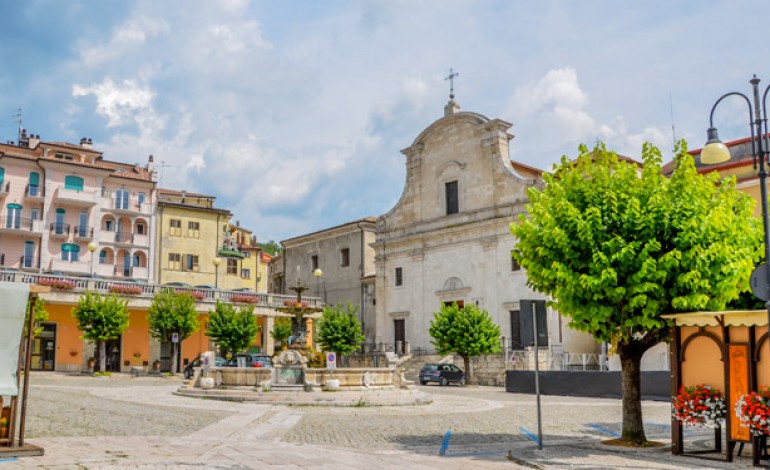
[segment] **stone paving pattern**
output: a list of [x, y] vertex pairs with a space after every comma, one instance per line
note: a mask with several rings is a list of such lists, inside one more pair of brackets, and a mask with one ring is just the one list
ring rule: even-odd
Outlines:
[[[46, 456], [0, 462], [0, 470], [21, 468], [70, 469], [205, 469], [299, 469], [408, 468], [412, 469], [557, 468], [750, 468], [749, 449], [734, 464], [672, 455], [668, 447], [636, 451], [610, 448], [599, 443], [620, 432], [620, 404], [619, 400], [542, 396], [544, 448], [540, 451], [528, 435], [537, 432], [535, 397], [508, 393], [497, 387], [418, 387], [433, 398], [433, 404], [420, 406], [342, 407], [309, 407], [207, 400], [173, 395], [182, 382], [178, 377], [134, 378], [120, 375], [109, 378], [76, 377], [49, 373], [33, 373], [31, 387], [27, 441], [45, 448]], [[670, 437], [669, 403], [644, 402], [647, 436], [668, 444]], [[687, 448], [700, 449], [710, 445], [713, 431], [686, 430]], [[444, 457], [438, 455], [447, 432], [451, 432]]]

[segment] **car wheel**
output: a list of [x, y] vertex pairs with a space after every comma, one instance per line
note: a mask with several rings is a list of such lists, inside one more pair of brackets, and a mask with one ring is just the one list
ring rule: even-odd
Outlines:
[[448, 385], [448, 381], [445, 377], [441, 377], [439, 382], [440, 386], [444, 386]]
[[420, 382], [420, 385], [424, 385], [423, 386], [427, 384], [427, 381], [423, 380], [418, 381]]

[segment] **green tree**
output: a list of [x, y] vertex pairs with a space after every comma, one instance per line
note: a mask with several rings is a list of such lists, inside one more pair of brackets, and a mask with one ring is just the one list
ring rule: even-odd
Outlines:
[[285, 346], [289, 338], [292, 334], [292, 327], [291, 320], [286, 318], [276, 318], [274, 326], [270, 334], [273, 339], [278, 342], [281, 346]]
[[232, 353], [237, 353], [252, 344], [260, 328], [253, 313], [254, 307], [249, 305], [240, 307], [237, 311], [233, 305], [217, 301], [215, 309], [210, 316], [206, 333], [219, 346], [221, 355], [227, 357]]
[[[38, 296], [35, 298], [34, 309], [35, 313], [33, 335], [35, 337], [39, 336], [43, 329], [41, 323], [46, 321], [50, 315], [45, 308], [45, 301], [42, 297]], [[28, 304], [26, 314], [24, 326], [26, 335], [28, 320], [29, 320], [30, 304]]]
[[283, 252], [283, 249], [280, 244], [274, 241], [275, 240], [271, 240], [265, 243], [257, 243], [257, 246], [261, 248], [265, 252], [271, 255], [279, 254]]
[[322, 316], [317, 325], [317, 341], [323, 346], [324, 350], [335, 352], [338, 356], [347, 355], [359, 349], [365, 338], [362, 332], [360, 323], [358, 319], [358, 306], [354, 306], [348, 301], [345, 307], [340, 303], [333, 307], [328, 305], [324, 307]]
[[103, 372], [106, 368], [106, 351], [105, 342], [119, 337], [126, 329], [129, 323], [129, 317], [126, 300], [122, 300], [117, 295], [113, 294], [102, 296], [100, 294], [88, 291], [79, 299], [78, 304], [73, 308], [72, 313], [78, 323], [78, 327], [86, 340], [95, 344], [99, 353], [99, 370]]
[[451, 305], [444, 305], [438, 312], [434, 312], [434, 318], [430, 323], [429, 334], [434, 339], [430, 342], [435, 346], [438, 354], [456, 353], [463, 358], [467, 383], [473, 383], [473, 376], [470, 359], [478, 355], [495, 353], [501, 350], [500, 340], [501, 328], [491, 320], [486, 310], [480, 310], [476, 305], [468, 305], [460, 308], [456, 302]]
[[[177, 370], [178, 355], [181, 342], [197, 330], [199, 325], [197, 312], [195, 306], [195, 300], [188, 293], [176, 293], [168, 288], [156, 293], [150, 306], [147, 318], [149, 323], [149, 330], [151, 335], [162, 342], [172, 344], [172, 368], [171, 372], [175, 374]], [[172, 342], [174, 333], [178, 334], [178, 342]]]
[[699, 175], [683, 141], [676, 148], [675, 169], [669, 179], [661, 174], [661, 151], [649, 144], [643, 146], [642, 167], [620, 159], [601, 145], [590, 151], [582, 145], [576, 162], [565, 157], [552, 174], [544, 173], [545, 188], [529, 188], [528, 215], [521, 215], [518, 223], [511, 224], [511, 232], [519, 239], [512, 256], [527, 270], [529, 286], [553, 298], [549, 304], [570, 320], [569, 327], [594, 335], [597, 340], [610, 343], [619, 355], [622, 367], [623, 441], [639, 444], [647, 441], [643, 427], [640, 390], [640, 361], [645, 351], [669, 336], [669, 324], [660, 314], [678, 311], [721, 310], [748, 288], [750, 274], [761, 252], [762, 235], [761, 226], [752, 214], [753, 199], [735, 188], [735, 178], [719, 180], [717, 173]]

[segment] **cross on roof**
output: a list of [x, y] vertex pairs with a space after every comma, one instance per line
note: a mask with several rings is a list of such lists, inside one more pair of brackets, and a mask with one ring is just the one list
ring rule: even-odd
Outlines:
[[454, 80], [458, 75], [459, 77], [459, 72], [455, 72], [450, 66], [449, 76], [445, 77], [445, 81], [448, 80], [450, 81], [450, 96], [449, 94], [450, 99], [454, 99], [455, 95], [454, 94]]

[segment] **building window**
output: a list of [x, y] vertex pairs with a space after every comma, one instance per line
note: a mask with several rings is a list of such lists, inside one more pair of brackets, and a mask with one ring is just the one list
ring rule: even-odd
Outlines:
[[126, 210], [129, 209], [129, 197], [130, 193], [128, 190], [121, 188], [116, 191], [115, 193], [114, 208]]
[[105, 219], [104, 224], [104, 230], [110, 232], [114, 232], [114, 220], [112, 219]]
[[145, 224], [140, 222], [141, 223], [137, 223], [136, 228], [136, 234], [139, 235], [145, 235], [147, 234], [146, 230], [146, 226]]
[[65, 176], [65, 189], [75, 190], [79, 192], [83, 191], [83, 178], [76, 176]]
[[101, 250], [99, 254], [99, 264], [106, 264], [107, 260], [107, 251], [105, 250]]
[[181, 268], [181, 255], [177, 253], [169, 253], [169, 262], [168, 269], [171, 270], [180, 270]]
[[319, 262], [318, 255], [312, 255], [311, 258], [311, 271], [314, 271], [319, 268]]
[[241, 277], [244, 279], [251, 279], [251, 270], [248, 268], [244, 268], [242, 269], [241, 270]]
[[187, 236], [193, 238], [200, 238], [199, 226], [199, 222], [188, 222], [188, 232]]
[[251, 258], [251, 252], [243, 252], [244, 258]]
[[228, 258], [227, 261], [227, 274], [230, 275], [237, 275], [238, 271], [238, 264], [237, 259], [233, 258]]
[[350, 252], [349, 248], [344, 248], [342, 249], [341, 250], [341, 267], [348, 267], [350, 263]]
[[69, 161], [73, 161], [73, 155], [64, 153], [56, 153], [55, 156], [56, 159], [60, 159]]
[[146, 199], [146, 194], [141, 192], [140, 191], [137, 195], [137, 202], [140, 210], [141, 208], [141, 203], [142, 205], [145, 201]]
[[74, 244], [67, 243], [62, 245], [62, 261], [75, 262], [79, 260], [79, 251], [80, 247], [78, 245]]
[[181, 227], [182, 225], [181, 220], [177, 219], [170, 219], [169, 231], [169, 235], [172, 236], [181, 236]]
[[133, 267], [142, 267], [142, 257], [140, 253], [135, 253], [133, 256]]
[[397, 267], [396, 269], [395, 267], [395, 286], [402, 286], [403, 284], [403, 270], [401, 267]]
[[447, 215], [459, 213], [458, 183], [457, 181], [453, 181], [445, 183], [446, 203], [446, 213]]
[[511, 271], [515, 272], [516, 271], [520, 271], [522, 268], [520, 264], [513, 258], [511, 258], [511, 263], [512, 261], [511, 267]]
[[198, 262], [198, 256], [196, 255], [191, 255], [187, 254], [185, 260], [185, 270], [187, 271], [191, 271], [195, 272], [199, 271]]

